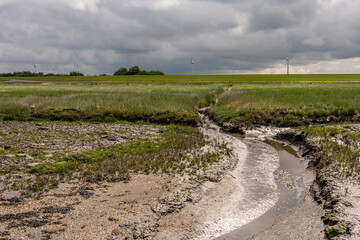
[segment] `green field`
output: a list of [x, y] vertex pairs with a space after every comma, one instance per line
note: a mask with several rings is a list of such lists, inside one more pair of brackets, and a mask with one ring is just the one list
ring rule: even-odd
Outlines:
[[360, 81], [360, 74], [326, 74], [282, 75], [278, 75], [272, 74], [274, 75], [191, 75], [183, 76], [183, 75], [147, 76], [142, 75], [128, 76], [64, 76], [23, 77], [0, 77], [0, 82], [12, 79], [43, 81], [91, 81], [106, 82], [129, 83], [172, 83], [172, 84], [176, 83], [180, 84], [187, 83], [230, 83], [228, 84], [243, 82], [290, 82], [294, 81], [309, 82], [343, 82]]
[[[359, 75], [242, 75], [240, 76], [159, 76], [89, 77], [68, 77], [64, 78], [40, 77], [33, 78], [36, 82], [14, 82], [6, 83], [7, 79], [0, 79], [0, 121], [46, 121], [113, 122], [125, 121], [136, 122], [147, 122], [163, 124], [197, 125], [202, 122], [197, 112], [200, 107], [209, 106], [207, 113], [219, 123], [229, 122], [239, 126], [253, 127], [257, 125], [298, 126], [313, 125], [314, 129], [308, 128], [300, 130], [312, 134], [320, 130], [316, 128], [322, 124], [352, 122], [360, 122], [360, 88]], [[194, 159], [198, 162], [186, 161], [171, 161], [182, 155], [172, 149], [181, 149], [185, 152], [194, 152], [204, 144], [204, 138], [196, 128], [171, 125], [161, 132], [162, 138], [116, 145], [112, 148], [99, 148], [66, 156], [61, 156], [52, 163], [46, 162], [31, 169], [39, 181], [32, 184], [34, 191], [41, 191], [52, 178], [56, 184], [59, 179], [58, 174], [76, 175], [83, 179], [102, 180], [115, 175], [125, 179], [133, 171], [147, 172], [183, 172], [185, 168], [196, 171], [214, 162], [220, 156], [205, 155]], [[334, 147], [331, 142], [324, 142], [322, 152], [341, 153], [333, 162], [341, 163], [346, 175], [352, 175], [360, 171], [356, 163], [358, 155], [354, 154], [351, 149]], [[0, 155], [10, 154], [17, 149], [13, 147], [9, 150], [0, 150]], [[320, 164], [326, 165], [329, 157], [322, 154]], [[15, 171], [25, 171], [18, 168], [2, 169], [8, 173]], [[358, 143], [358, 134], [354, 141]]]
[[[201, 121], [197, 113], [197, 108], [211, 105], [215, 100], [225, 89], [230, 88], [208, 112], [212, 118], [219, 122], [231, 122], [249, 126], [257, 124], [287, 126], [295, 126], [313, 123], [319, 123], [354, 122], [359, 121], [360, 105], [360, 84], [357, 80], [359, 75], [233, 75], [223, 76], [131, 76], [79, 77], [43, 77], [29, 78], [43, 81], [38, 83], [29, 82], [21, 83], [6, 83], [0, 84], [0, 120], [51, 120], [105, 122], [114, 122], [123, 120], [132, 121], [143, 121], [166, 124], [171, 123], [190, 125], [195, 125]], [[57, 79], [57, 81], [48, 83], [52, 79]], [[291, 82], [280, 82], [288, 79]]]
[[209, 111], [210, 115], [219, 122], [229, 122], [240, 123], [246, 125], [261, 124], [266, 125], [295, 126], [313, 123], [330, 123], [343, 122], [347, 121], [352, 122], [360, 121], [358, 114], [360, 113], [360, 83], [278, 83], [270, 84], [242, 84], [234, 85], [229, 92], [220, 98], [218, 103], [213, 106]]
[[115, 84], [104, 83], [100, 84], [82, 83], [58, 83], [52, 85], [30, 84], [4, 84], [0, 85], [0, 119], [7, 120], [51, 120], [105, 122], [115, 122], [120, 120], [135, 121], [147, 121], [157, 123], [177, 123], [189, 125], [194, 125], [200, 121], [197, 111], [198, 106], [205, 106], [211, 104], [215, 99], [223, 90], [225, 85], [216, 84], [206, 85], [173, 85]]

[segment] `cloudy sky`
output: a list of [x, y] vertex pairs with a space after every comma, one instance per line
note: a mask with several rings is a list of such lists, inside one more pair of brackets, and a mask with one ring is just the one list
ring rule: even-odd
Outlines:
[[360, 1], [340, 0], [55, 0], [0, 0], [0, 72], [34, 70], [33, 64], [38, 64], [38, 70], [47, 73], [54, 67], [56, 73], [67, 73], [71, 71], [80, 71], [87, 75], [92, 75], [105, 73], [112, 74], [121, 66], [130, 67], [136, 65], [145, 70], [161, 70], [168, 74], [192, 74], [191, 58], [195, 61], [195, 74], [219, 74], [280, 73], [286, 72], [286, 57], [291, 57], [291, 73], [360, 73]]

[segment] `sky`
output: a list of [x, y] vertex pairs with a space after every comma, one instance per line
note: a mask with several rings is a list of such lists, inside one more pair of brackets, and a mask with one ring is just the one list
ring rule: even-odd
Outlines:
[[[360, 1], [338, 0], [176, 0], [0, 0], [0, 72], [34, 71], [34, 64], [37, 64], [37, 71], [61, 73], [79, 71], [87, 75], [112, 74], [120, 67], [131, 67], [137, 65], [142, 69], [151, 70], [160, 70], [170, 75], [176, 74], [192, 74], [194, 69], [194, 74], [286, 74], [286, 57], [290, 58], [290, 73], [360, 73]], [[196, 63], [192, 67], [191, 60]]]

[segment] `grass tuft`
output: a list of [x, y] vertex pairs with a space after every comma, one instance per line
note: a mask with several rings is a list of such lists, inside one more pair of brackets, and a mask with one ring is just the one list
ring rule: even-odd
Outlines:
[[242, 84], [234, 85], [229, 93], [220, 98], [218, 102], [209, 111], [210, 116], [219, 122], [229, 122], [238, 123], [249, 126], [257, 124], [265, 125], [292, 126], [308, 125], [310, 123], [320, 123], [355, 122], [360, 120], [360, 100], [360, 84], [356, 83], [341, 83], [323, 84], [295, 83], [274, 83], [270, 84]]
[[166, 124], [171, 123], [189, 125], [195, 125], [202, 121], [197, 113], [198, 107], [208, 105], [215, 101], [216, 96], [223, 91], [224, 85], [219, 84], [205, 85], [146, 85], [142, 84], [136, 85], [115, 84], [105, 83], [101, 84], [81, 83], [65, 84], [67, 83], [58, 83], [53, 85], [28, 84], [24, 85], [0, 85], [0, 120], [17, 120], [21, 121], [44, 120], [103, 122], [116, 122], [121, 120], [125, 120], [133, 122], [138, 121]]

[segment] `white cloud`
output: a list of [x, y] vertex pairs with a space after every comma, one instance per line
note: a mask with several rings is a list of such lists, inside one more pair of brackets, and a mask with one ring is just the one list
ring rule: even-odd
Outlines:
[[177, 6], [180, 4], [180, 1], [176, 0], [160, 0], [156, 1], [152, 1], [152, 7], [155, 9], [160, 9], [162, 10]]
[[122, 4], [126, 6], [130, 6], [142, 8], [147, 8], [157, 10], [165, 10], [174, 7], [179, 6], [181, 2], [180, 0], [133, 0], [131, 1], [122, 1], [121, 5]]
[[63, 1], [65, 4], [72, 8], [79, 10], [88, 11], [92, 13], [97, 13], [99, 0], [60, 0], [59, 2]]
[[[342, 74], [360, 74], [360, 58], [350, 58], [348, 59], [334, 60], [320, 61], [313, 63], [302, 65], [290, 65], [290, 73], [293, 74], [337, 74], [335, 73]], [[244, 71], [239, 73], [249, 73], [272, 74], [286, 74], [286, 62], [284, 61], [281, 63], [277, 63], [271, 67], [260, 70], [255, 72], [253, 71]]]

